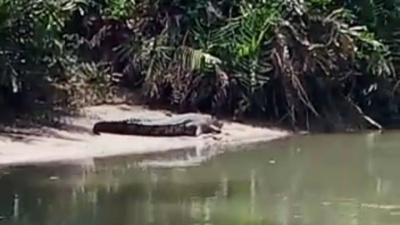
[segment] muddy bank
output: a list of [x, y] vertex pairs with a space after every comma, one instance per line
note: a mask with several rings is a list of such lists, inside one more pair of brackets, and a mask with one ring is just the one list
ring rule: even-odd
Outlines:
[[223, 146], [258, 142], [281, 138], [289, 135], [289, 132], [276, 129], [263, 128], [231, 122], [226, 122], [223, 128], [223, 132], [214, 138], [209, 136], [191, 137], [158, 137], [126, 136], [109, 134], [93, 135], [91, 129], [94, 123], [100, 120], [109, 119], [115, 119], [119, 120], [133, 116], [146, 117], [164, 117], [167, 111], [155, 110], [148, 110], [141, 106], [113, 105], [103, 105], [101, 106], [89, 107], [83, 110], [83, 117], [65, 118], [68, 124], [62, 129], [46, 128], [15, 130], [12, 132], [7, 132], [0, 135], [0, 165], [10, 165], [53, 162], [68, 161], [89, 160], [97, 158], [122, 155], [141, 154], [156, 152], [163, 152], [174, 149], [191, 148], [203, 149], [212, 146]]

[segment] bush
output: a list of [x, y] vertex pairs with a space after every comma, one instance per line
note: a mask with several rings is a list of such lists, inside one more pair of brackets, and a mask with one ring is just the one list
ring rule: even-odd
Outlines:
[[83, 61], [80, 57], [81, 48], [85, 45], [84, 39], [75, 33], [68, 33], [68, 27], [79, 12], [83, 15], [88, 6], [88, 2], [81, 0], [59, 0], [55, 1], [23, 0], [0, 0], [0, 31], [1, 35], [0, 46], [0, 106], [3, 112], [7, 111], [12, 114], [18, 114], [31, 113], [33, 108], [46, 108], [53, 110], [61, 107], [65, 109], [71, 105], [71, 94], [83, 89], [82, 83], [87, 83], [95, 76], [93, 71], [98, 69], [92, 63]]
[[[65, 87], [68, 99], [86, 99], [81, 105], [95, 102], [111, 90], [115, 75], [122, 77], [120, 83], [134, 90], [139, 90], [147, 104], [166, 103], [182, 111], [197, 110], [239, 116], [249, 116], [276, 121], [283, 121], [291, 126], [311, 129], [315, 126], [330, 129], [353, 129], [371, 126], [380, 127], [379, 123], [386, 125], [384, 118], [397, 115], [396, 88], [397, 79], [396, 54], [399, 50], [395, 33], [389, 31], [399, 20], [399, 7], [390, 1], [382, 0], [378, 2], [328, 0], [290, 1], [226, 1], [187, 1], [171, 0], [147, 1], [110, 0], [38, 1], [17, 0], [1, 2], [3, 41], [4, 50], [14, 46], [3, 66], [2, 81], [3, 99], [8, 99], [15, 82], [23, 94], [32, 91], [40, 93], [42, 83]], [[24, 59], [24, 66], [18, 56]], [[5, 50], [1, 57], [6, 57]], [[29, 28], [31, 32], [24, 33]]]

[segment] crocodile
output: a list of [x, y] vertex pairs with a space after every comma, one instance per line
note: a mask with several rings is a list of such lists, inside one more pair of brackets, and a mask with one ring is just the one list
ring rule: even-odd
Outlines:
[[223, 123], [215, 117], [207, 114], [191, 113], [184, 114], [173, 115], [165, 118], [143, 119], [145, 118], [133, 118], [117, 121], [102, 121], [95, 123], [92, 130], [94, 134], [107, 133], [130, 135], [155, 136], [198, 136], [202, 134], [213, 133], [221, 133], [221, 130]]

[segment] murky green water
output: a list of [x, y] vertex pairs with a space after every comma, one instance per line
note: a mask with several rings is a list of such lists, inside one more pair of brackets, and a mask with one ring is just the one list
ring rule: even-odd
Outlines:
[[342, 135], [298, 137], [259, 145], [249, 146], [247, 151], [239, 151], [222, 154], [209, 160], [200, 166], [184, 168], [161, 168], [137, 167], [132, 160], [118, 159], [97, 162], [95, 168], [87, 169], [76, 166], [48, 167], [27, 167], [3, 172], [0, 178], [0, 225], [144, 225], [148, 224], [161, 225], [232, 225], [236, 224], [307, 225], [377, 225], [400, 224], [400, 133], [390, 133], [383, 135]]

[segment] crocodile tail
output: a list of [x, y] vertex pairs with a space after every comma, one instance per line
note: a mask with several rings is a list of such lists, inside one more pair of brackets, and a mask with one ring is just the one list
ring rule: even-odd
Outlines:
[[96, 135], [100, 135], [100, 129], [101, 125], [98, 124], [100, 123], [96, 123], [93, 127], [92, 129], [92, 133]]
[[[106, 133], [125, 134], [131, 131], [129, 130], [126, 122], [122, 121], [100, 121], [102, 122], [97, 122], [93, 127], [92, 131], [93, 133], [98, 135], [101, 133]], [[132, 129], [132, 125], [130, 125], [129, 128]]]

